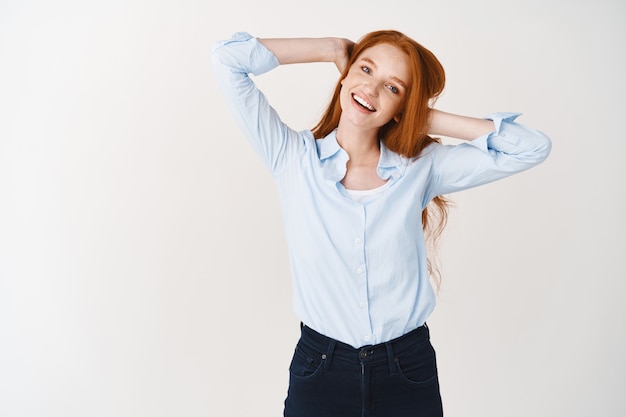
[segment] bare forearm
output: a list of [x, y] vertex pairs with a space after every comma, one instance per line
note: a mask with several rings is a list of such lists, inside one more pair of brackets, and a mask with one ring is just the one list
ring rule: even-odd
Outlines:
[[483, 119], [453, 114], [434, 109], [430, 113], [430, 119], [429, 134], [436, 136], [444, 136], [466, 140], [471, 140], [479, 137], [496, 129], [492, 121]]
[[258, 40], [273, 53], [281, 64], [307, 63], [316, 62], [333, 62], [341, 71], [347, 62], [353, 43], [347, 39], [339, 38], [328, 37], [324, 38], [263, 38]]

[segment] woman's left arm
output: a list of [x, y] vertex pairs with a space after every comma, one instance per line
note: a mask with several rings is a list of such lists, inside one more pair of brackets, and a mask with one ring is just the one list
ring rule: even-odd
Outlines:
[[430, 112], [430, 117], [429, 134], [436, 136], [443, 136], [465, 140], [471, 140], [495, 130], [495, 126], [492, 120], [470, 117], [444, 112], [433, 108]]
[[478, 186], [521, 172], [539, 164], [547, 158], [551, 150], [551, 141], [546, 135], [539, 131], [516, 122], [519, 113], [494, 113], [483, 119], [457, 115], [432, 109], [429, 134], [446, 136], [467, 141], [457, 145], [442, 145], [435, 142], [427, 153], [433, 159], [434, 179], [431, 198], [437, 195], [446, 194]]

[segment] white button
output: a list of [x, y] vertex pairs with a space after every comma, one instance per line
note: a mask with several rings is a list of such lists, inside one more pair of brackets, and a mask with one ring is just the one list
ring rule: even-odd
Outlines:
[[358, 274], [362, 274], [363, 272], [363, 268], [359, 267], [359, 269], [358, 267], [356, 271]]
[[364, 341], [369, 342], [371, 339], [372, 338], [368, 335], [367, 335], [365, 336], [364, 337]]
[[356, 244], [360, 244], [362, 243], [362, 239], [358, 237], [357, 236], [354, 240], [355, 245]]
[[359, 302], [359, 306], [361, 309], [365, 308], [365, 302], [361, 302], [360, 304]]

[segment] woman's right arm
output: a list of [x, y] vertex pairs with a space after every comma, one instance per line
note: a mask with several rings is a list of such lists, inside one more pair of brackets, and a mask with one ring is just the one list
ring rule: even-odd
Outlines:
[[307, 63], [316, 62], [334, 62], [341, 73], [345, 68], [354, 44], [352, 41], [344, 38], [337, 38], [327, 37], [325, 38], [267, 38], [259, 39], [261, 43], [275, 55], [281, 64]]
[[[211, 50], [213, 71], [230, 109], [240, 127], [253, 147], [274, 174], [292, 159], [304, 151], [305, 146], [302, 134], [296, 132], [283, 123], [277, 113], [269, 104], [265, 96], [256, 86], [249, 74], [260, 75], [282, 64], [302, 62], [333, 62], [339, 67], [347, 62], [350, 41], [333, 38], [269, 39], [259, 40], [246, 33], [237, 33], [230, 39], [216, 43]], [[336, 45], [344, 45], [344, 52], [337, 52], [342, 49]]]

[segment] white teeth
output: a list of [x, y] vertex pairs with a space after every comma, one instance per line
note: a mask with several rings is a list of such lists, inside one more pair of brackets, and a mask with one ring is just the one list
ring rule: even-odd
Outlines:
[[357, 95], [353, 95], [354, 100], [371, 111], [375, 111], [375, 109], [368, 103], [362, 98]]

